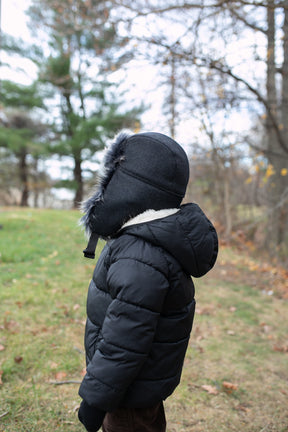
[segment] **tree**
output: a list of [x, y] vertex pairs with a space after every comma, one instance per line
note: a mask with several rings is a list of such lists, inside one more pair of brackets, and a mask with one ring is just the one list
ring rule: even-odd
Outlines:
[[[30, 171], [30, 165], [29, 161], [35, 160], [45, 153], [45, 144], [43, 141], [46, 131], [46, 126], [35, 117], [33, 119], [33, 111], [36, 108], [43, 108], [43, 101], [39, 93], [36, 82], [29, 86], [25, 86], [8, 81], [2, 81], [1, 86], [1, 100], [4, 106], [2, 113], [0, 124], [0, 147], [6, 149], [6, 154], [11, 155], [12, 159], [16, 160], [17, 170], [21, 191], [20, 206], [28, 206], [29, 193], [32, 187], [29, 187]], [[11, 175], [15, 176], [14, 171]]]
[[[74, 162], [73, 175], [73, 183], [76, 189], [74, 201], [75, 208], [83, 200], [83, 185], [84, 181], [83, 162], [93, 160], [95, 154], [104, 147], [107, 138], [111, 137], [122, 127], [133, 127], [138, 121], [139, 108], [127, 110], [121, 106], [120, 94], [115, 97], [117, 90], [108, 79], [108, 75], [117, 70], [123, 63], [131, 58], [131, 54], [124, 49], [127, 40], [119, 37], [111, 17], [112, 3], [105, 0], [100, 1], [70, 0], [34, 0], [30, 9], [29, 13], [33, 27], [43, 38], [45, 32], [47, 43], [46, 49], [48, 55], [40, 70], [40, 77], [54, 92], [53, 100], [57, 102], [54, 112], [54, 134], [50, 150], [61, 155], [71, 156]], [[52, 101], [50, 101], [50, 112], [53, 112]]]

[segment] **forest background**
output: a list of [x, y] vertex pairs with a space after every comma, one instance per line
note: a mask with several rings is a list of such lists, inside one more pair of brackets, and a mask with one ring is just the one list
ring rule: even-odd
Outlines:
[[[186, 199], [198, 202], [215, 222], [223, 242], [243, 242], [265, 250], [282, 261], [287, 258], [288, 189], [288, 1], [230, 1], [216, 0], [179, 2], [175, 0], [136, 1], [50, 0], [30, 0], [26, 22], [30, 38], [20, 39], [2, 30], [1, 39], [0, 186], [0, 201], [2, 205], [53, 207], [77, 207], [94, 184], [104, 146], [123, 127], [133, 131], [152, 130], [169, 134], [183, 145], [190, 157], [191, 179]], [[8, 29], [18, 24], [12, 21], [3, 26]]]

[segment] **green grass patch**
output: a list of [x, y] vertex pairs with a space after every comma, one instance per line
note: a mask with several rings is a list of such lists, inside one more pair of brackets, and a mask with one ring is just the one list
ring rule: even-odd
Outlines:
[[[46, 432], [50, 431], [77, 432], [83, 429], [77, 420], [77, 409], [79, 405], [78, 384], [82, 379], [85, 360], [83, 349], [84, 326], [86, 315], [85, 305], [88, 286], [96, 261], [84, 260], [82, 252], [86, 245], [85, 237], [77, 225], [79, 212], [69, 211], [19, 209], [2, 209], [0, 217], [3, 228], [0, 232], [0, 374], [0, 432]], [[225, 263], [224, 271], [213, 272], [199, 280], [195, 280], [197, 303], [197, 310], [192, 334], [184, 365], [182, 381], [173, 395], [165, 402], [167, 414], [168, 432], [261, 432], [283, 432], [288, 430], [287, 398], [288, 364], [287, 330], [288, 326], [287, 301], [264, 294], [257, 286], [257, 279], [251, 270], [246, 272], [245, 264], [239, 268], [239, 252], [232, 249], [222, 249], [218, 262]], [[96, 251], [101, 250], [101, 242]], [[58, 381], [66, 384], [56, 385]]]

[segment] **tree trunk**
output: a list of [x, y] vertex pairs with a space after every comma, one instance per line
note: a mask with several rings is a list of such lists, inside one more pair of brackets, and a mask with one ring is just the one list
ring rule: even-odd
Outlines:
[[37, 181], [38, 179], [38, 157], [35, 157], [34, 160], [34, 173], [33, 177], [34, 201], [34, 207], [37, 208], [39, 207], [39, 182]]
[[[269, 209], [269, 217], [266, 240], [266, 245], [270, 253], [277, 254], [281, 245], [284, 245], [285, 237], [285, 233], [287, 226], [287, 203], [283, 202], [285, 190], [287, 187], [287, 176], [283, 176], [288, 161], [287, 157], [288, 155], [280, 144], [275, 129], [268, 114], [267, 113], [266, 131], [268, 155], [269, 162], [273, 167], [274, 174], [269, 179], [268, 197]], [[282, 136], [287, 138], [288, 117], [288, 40], [288, 23], [287, 21], [288, 13], [285, 8], [285, 18], [283, 28], [284, 35], [283, 50], [284, 58], [282, 68], [282, 89], [281, 100], [277, 103], [276, 80], [277, 71], [275, 63], [275, 15], [274, 0], [269, 0], [267, 10], [267, 22], [268, 26], [267, 33], [267, 81], [266, 83], [268, 108], [276, 120]], [[288, 5], [288, 1], [286, 1], [286, 9]]]
[[232, 231], [232, 216], [231, 211], [230, 186], [229, 171], [228, 169], [226, 173], [224, 170], [224, 195], [223, 199], [225, 218], [225, 237], [227, 241], [229, 241], [231, 237]]
[[74, 154], [74, 171], [73, 169], [74, 175], [74, 179], [76, 183], [76, 190], [74, 198], [73, 205], [74, 208], [78, 208], [80, 204], [83, 200], [83, 180], [81, 162], [81, 158], [79, 155], [75, 156]]
[[27, 155], [27, 151], [25, 147], [22, 147], [21, 151], [20, 149], [19, 160], [19, 175], [21, 183], [21, 195], [20, 206], [24, 207], [29, 205], [28, 204], [29, 193], [28, 184], [28, 176]]
[[175, 107], [176, 105], [176, 82], [175, 75], [176, 71], [175, 64], [175, 58], [173, 54], [172, 53], [171, 64], [171, 69], [170, 82], [171, 86], [170, 101], [169, 99], [170, 105], [170, 118], [169, 122], [170, 130], [170, 136], [175, 139], [175, 133], [176, 113]]
[[[278, 180], [280, 189], [279, 214], [279, 243], [285, 243], [288, 239], [287, 233], [288, 229], [288, 176], [286, 171], [288, 167], [288, 151], [285, 153], [282, 149], [283, 157], [278, 162], [278, 167], [277, 171], [279, 179]], [[286, 147], [288, 147], [288, 75], [288, 0], [285, 0], [283, 5], [284, 9], [283, 38], [283, 53], [282, 76], [282, 108], [281, 115], [283, 130], [283, 135], [286, 141]], [[283, 250], [284, 254], [285, 250]]]

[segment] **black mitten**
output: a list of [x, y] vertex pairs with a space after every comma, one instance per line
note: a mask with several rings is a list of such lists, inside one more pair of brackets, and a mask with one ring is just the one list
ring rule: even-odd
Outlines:
[[96, 432], [101, 428], [106, 413], [103, 411], [93, 406], [91, 406], [84, 400], [82, 400], [78, 413], [78, 417], [80, 421], [85, 427], [88, 432]]

